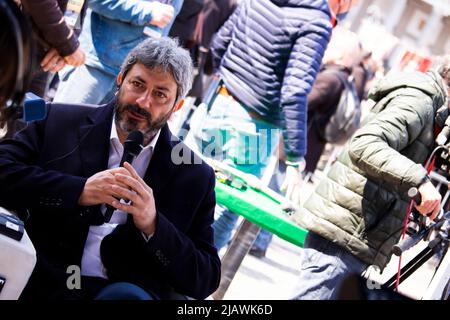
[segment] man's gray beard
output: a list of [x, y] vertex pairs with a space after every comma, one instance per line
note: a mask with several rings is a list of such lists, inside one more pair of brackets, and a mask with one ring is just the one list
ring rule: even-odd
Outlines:
[[[166, 124], [170, 117], [174, 109], [176, 104], [174, 104], [171, 110], [159, 120], [152, 123], [152, 118], [151, 114], [146, 111], [142, 111], [136, 104], [132, 104], [124, 105], [120, 103], [121, 91], [121, 87], [118, 92], [118, 97], [115, 104], [114, 108], [115, 120], [116, 127], [120, 128], [124, 133], [128, 134], [135, 130], [139, 130], [143, 134], [144, 138], [144, 143], [149, 143], [161, 128]], [[143, 130], [138, 128], [138, 121], [133, 119], [128, 118], [128, 121], [125, 121], [122, 116], [125, 111], [131, 107], [136, 112], [146, 118], [148, 130]], [[122, 114], [120, 114], [119, 109], [122, 109]]]
[[[122, 113], [123, 111], [124, 113], [127, 108], [121, 105], [116, 104], [115, 109], [115, 123], [117, 127], [128, 135], [130, 133], [135, 130], [139, 130], [144, 136], [144, 142], [149, 143], [157, 133], [167, 122], [171, 116], [172, 112], [170, 111], [160, 119], [152, 123], [152, 121], [147, 118], [147, 122], [148, 130], [143, 130], [138, 128], [138, 121], [133, 119], [128, 118], [128, 121], [125, 121], [119, 111], [119, 107], [123, 107]], [[147, 117], [152, 117], [149, 113]]]
[[141, 132], [142, 133], [144, 137], [144, 141], [151, 141], [151, 139], [155, 136], [159, 129], [160, 128], [156, 129], [143, 130], [138, 128], [137, 126], [138, 122], [132, 119], [130, 119], [127, 123], [116, 111], [115, 123], [117, 127], [128, 135], [129, 134], [133, 131], [137, 130]]

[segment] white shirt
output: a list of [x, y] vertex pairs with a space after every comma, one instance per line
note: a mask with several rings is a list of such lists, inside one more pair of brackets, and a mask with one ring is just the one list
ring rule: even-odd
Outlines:
[[[109, 234], [120, 224], [125, 224], [127, 220], [127, 213], [119, 210], [115, 210], [109, 222], [98, 226], [90, 226], [86, 242], [84, 248], [81, 264], [81, 274], [85, 276], [90, 276], [107, 278], [100, 256], [100, 244], [104, 237]], [[133, 167], [141, 178], [143, 178], [147, 169], [152, 156], [153, 151], [160, 134], [160, 129], [152, 140], [139, 154], [133, 161]], [[113, 119], [110, 137], [110, 144], [108, 165], [108, 169], [115, 168], [119, 166], [121, 158], [123, 154], [123, 146], [119, 140], [115, 123], [115, 119]], [[106, 212], [106, 206], [102, 204], [102, 212]]]

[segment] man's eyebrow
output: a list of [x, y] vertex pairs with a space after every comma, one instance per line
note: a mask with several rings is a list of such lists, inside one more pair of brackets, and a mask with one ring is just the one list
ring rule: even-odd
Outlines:
[[141, 81], [139, 82], [146, 83], [146, 81], [138, 75], [137, 75], [133, 77], [131, 77], [131, 79]]
[[162, 86], [155, 86], [156, 89], [163, 91], [170, 91], [168, 87]]
[[[139, 75], [135, 75], [130, 77], [130, 81], [133, 80], [138, 81], [144, 84], [148, 83]], [[155, 86], [154, 88], [161, 91], [168, 92], [170, 91], [169, 87], [162, 85], [158, 85], [160, 86]]]

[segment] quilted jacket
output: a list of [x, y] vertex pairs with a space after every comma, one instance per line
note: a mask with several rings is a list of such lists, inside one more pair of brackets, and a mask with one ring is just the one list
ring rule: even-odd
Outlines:
[[448, 114], [447, 89], [441, 77], [433, 71], [426, 74], [417, 72], [411, 73], [393, 73], [374, 86], [368, 96], [377, 102], [365, 123], [354, 135], [328, 173], [305, 203], [303, 210], [295, 218], [300, 225], [345, 248], [364, 262], [384, 268], [390, 259], [393, 245], [398, 242], [408, 210], [409, 200], [407, 194], [408, 188], [420, 186], [426, 180], [426, 171], [423, 167], [435, 144], [434, 129], [442, 126]]
[[332, 28], [330, 20], [331, 14], [326, 0], [248, 0], [242, 2], [213, 39], [212, 50], [214, 62], [226, 86], [236, 99], [263, 119], [281, 128], [284, 133], [286, 153], [289, 160], [294, 161], [305, 155], [306, 147], [307, 96], [310, 91], [321, 63], [322, 57], [328, 43]]

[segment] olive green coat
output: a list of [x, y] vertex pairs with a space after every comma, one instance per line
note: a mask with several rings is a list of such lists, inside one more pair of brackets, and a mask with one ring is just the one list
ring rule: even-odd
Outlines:
[[434, 147], [434, 126], [442, 127], [448, 113], [447, 90], [440, 76], [433, 71], [426, 74], [418, 73], [394, 73], [387, 76], [372, 89], [369, 96], [376, 104], [367, 118], [364, 125], [354, 135], [328, 173], [305, 203], [302, 211], [293, 217], [300, 225], [340, 245], [365, 262], [384, 268], [390, 258], [393, 245], [398, 242], [409, 205], [407, 190], [412, 187], [418, 187], [426, 177], [426, 171], [423, 166]]

